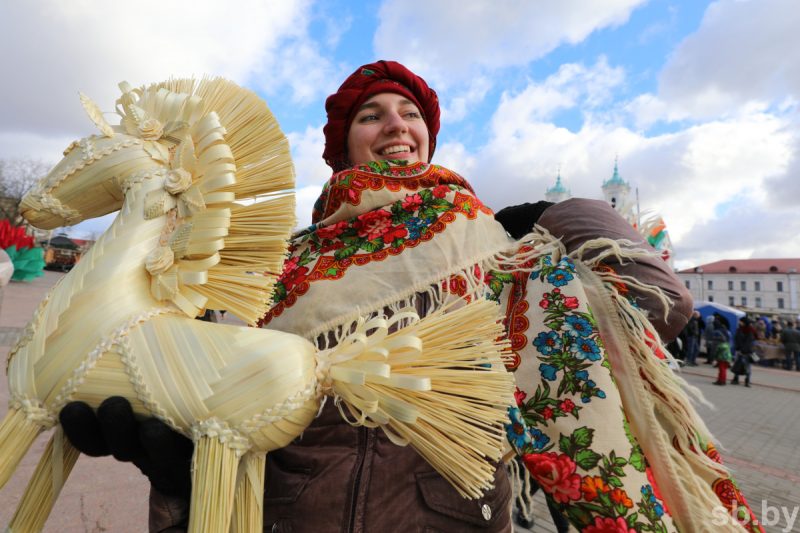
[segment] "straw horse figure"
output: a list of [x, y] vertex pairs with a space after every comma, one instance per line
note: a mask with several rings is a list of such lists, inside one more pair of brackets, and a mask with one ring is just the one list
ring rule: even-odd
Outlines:
[[[12, 532], [41, 530], [62, 484], [79, 455], [57, 426], [57, 413], [69, 401], [82, 400], [95, 407], [109, 395], [128, 397], [138, 414], [157, 417], [195, 440], [190, 531], [260, 530], [265, 452], [284, 446], [303, 431], [317, 413], [322, 393], [345, 397], [348, 407], [368, 421], [382, 423], [415, 446], [414, 422], [423, 414], [414, 404], [414, 391], [436, 390], [436, 382], [417, 374], [398, 377], [390, 365], [395, 354], [406, 364], [410, 353], [454, 354], [444, 367], [455, 374], [477, 374], [486, 399], [460, 399], [474, 404], [475, 426], [464, 431], [480, 433], [484, 447], [456, 452], [459, 443], [445, 442], [453, 461], [467, 466], [448, 477], [464, 495], [474, 497], [490, 484], [492, 468], [480, 462], [498, 457], [505, 403], [512, 381], [502, 368], [497, 312], [491, 303], [481, 302], [421, 320], [406, 312], [390, 320], [379, 317], [356, 322], [337, 347], [319, 354], [311, 341], [286, 333], [192, 320], [206, 309], [225, 309], [253, 325], [269, 307], [271, 289], [286, 252], [286, 241], [294, 222], [293, 171], [287, 142], [266, 106], [257, 96], [223, 79], [173, 80], [137, 90], [120, 83], [123, 94], [116, 104], [122, 123], [112, 128], [92, 101], [81, 95], [84, 107], [101, 133], [70, 144], [62, 161], [24, 198], [22, 214], [37, 227], [55, 228], [121, 210], [114, 222], [76, 266], [44, 300], [8, 359], [11, 407], [0, 427], [0, 488], [7, 481], [37, 435], [46, 428], [57, 427], [9, 528]], [[449, 329], [467, 319], [477, 324], [460, 341], [436, 341], [436, 328]], [[408, 402], [385, 402], [381, 389], [410, 388]], [[393, 321], [407, 327], [389, 335]], [[438, 468], [454, 467], [436, 463], [436, 451], [429, 460]], [[453, 377], [464, 391], [473, 385]]]

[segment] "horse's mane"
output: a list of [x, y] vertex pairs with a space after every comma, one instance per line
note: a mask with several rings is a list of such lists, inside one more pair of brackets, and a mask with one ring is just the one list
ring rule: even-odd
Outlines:
[[[203, 207], [171, 218], [175, 227], [166, 233], [180, 271], [193, 273], [180, 284], [180, 296], [170, 299], [190, 315], [204, 308], [230, 311], [252, 325], [269, 309], [275, 279], [285, 258], [288, 237], [294, 225], [294, 171], [286, 138], [265, 103], [255, 94], [221, 78], [174, 79], [138, 89], [129, 89], [117, 103], [117, 109], [123, 117], [122, 128], [130, 130], [139, 126], [144, 118], [155, 118], [163, 127], [173, 166], [192, 166], [192, 184], [202, 195], [204, 201], [194, 203]], [[194, 142], [185, 144], [170, 138], [170, 132], [187, 128]]]

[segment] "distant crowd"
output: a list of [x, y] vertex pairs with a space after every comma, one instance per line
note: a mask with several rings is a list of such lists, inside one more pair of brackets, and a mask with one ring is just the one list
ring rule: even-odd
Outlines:
[[[724, 385], [727, 381], [727, 371], [730, 367], [733, 374], [730, 384], [739, 384], [739, 376], [745, 376], [745, 387], [750, 385], [751, 364], [759, 362], [766, 364], [780, 364], [787, 370], [800, 371], [800, 325], [794, 321], [776, 318], [771, 319], [765, 316], [747, 316], [740, 318], [732, 329], [729, 318], [719, 313], [712, 313], [704, 318], [696, 310], [693, 315], [677, 339], [668, 345], [670, 352], [687, 366], [698, 366], [697, 360], [700, 355], [704, 356], [707, 364], [717, 365], [719, 372], [715, 384]], [[762, 362], [764, 345], [782, 347], [782, 358]]]

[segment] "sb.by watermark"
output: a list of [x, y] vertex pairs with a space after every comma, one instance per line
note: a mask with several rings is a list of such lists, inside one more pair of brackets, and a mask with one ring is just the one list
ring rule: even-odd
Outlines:
[[[800, 510], [800, 506], [797, 505], [792, 507], [784, 506], [774, 506], [769, 504], [767, 500], [761, 500], [761, 506], [760, 519], [753, 516], [753, 524], [769, 527], [777, 526], [781, 527], [780, 532], [787, 533], [794, 531], [794, 526]], [[746, 507], [735, 508], [731, 511], [722, 506], [717, 506], [712, 511], [713, 517], [712, 524], [719, 526], [729, 525], [735, 523], [744, 524], [750, 522], [750, 514]], [[775, 528], [769, 531], [777, 531]]]

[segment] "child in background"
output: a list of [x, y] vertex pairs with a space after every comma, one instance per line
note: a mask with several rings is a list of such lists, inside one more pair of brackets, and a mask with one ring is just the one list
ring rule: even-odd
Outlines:
[[714, 335], [714, 339], [716, 342], [715, 357], [717, 362], [718, 370], [718, 374], [717, 381], [714, 382], [715, 385], [725, 385], [727, 378], [727, 370], [732, 362], [731, 343], [730, 333], [724, 326], [715, 330]]

